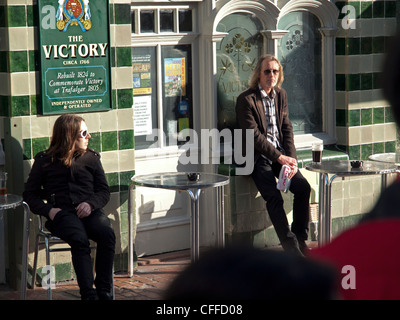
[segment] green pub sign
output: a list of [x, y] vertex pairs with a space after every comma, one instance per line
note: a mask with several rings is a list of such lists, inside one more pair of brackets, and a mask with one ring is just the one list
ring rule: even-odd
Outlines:
[[111, 109], [110, 78], [110, 55], [108, 9], [108, 0], [38, 0], [39, 20], [41, 76], [42, 114], [53, 114], [107, 110]]

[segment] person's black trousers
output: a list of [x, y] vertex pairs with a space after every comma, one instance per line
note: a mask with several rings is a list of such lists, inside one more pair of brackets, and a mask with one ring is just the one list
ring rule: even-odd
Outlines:
[[[92, 294], [94, 290], [93, 285], [94, 283], [98, 292], [111, 292], [114, 254], [115, 254], [115, 234], [111, 226], [110, 221], [102, 210], [94, 210], [88, 217], [80, 219], [76, 214], [75, 209], [61, 211], [56, 214], [54, 220], [50, 222], [49, 227], [46, 223], [46, 225], [52, 233], [68, 243], [71, 247], [72, 261], [75, 271], [82, 298]], [[95, 267], [96, 273], [96, 279], [94, 279], [90, 253], [91, 253], [89, 238], [97, 243]]]
[[299, 171], [292, 177], [289, 191], [294, 194], [293, 209], [293, 221], [290, 230], [284, 207], [284, 202], [280, 191], [276, 187], [277, 183], [275, 178], [279, 176], [282, 165], [276, 162], [271, 164], [264, 158], [260, 156], [255, 165], [252, 177], [261, 195], [266, 202], [266, 206], [272, 223], [279, 239], [284, 249], [289, 249], [297, 242], [293, 235], [295, 235], [298, 241], [304, 242], [308, 237], [309, 211], [309, 201], [311, 188], [308, 182]]

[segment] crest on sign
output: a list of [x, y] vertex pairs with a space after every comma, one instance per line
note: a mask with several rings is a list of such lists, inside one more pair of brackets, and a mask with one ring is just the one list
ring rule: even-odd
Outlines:
[[89, 0], [58, 0], [59, 6], [56, 14], [57, 24], [57, 28], [61, 31], [66, 32], [69, 26], [79, 26], [83, 32], [89, 30], [92, 26], [91, 20], [91, 16], [89, 4]]

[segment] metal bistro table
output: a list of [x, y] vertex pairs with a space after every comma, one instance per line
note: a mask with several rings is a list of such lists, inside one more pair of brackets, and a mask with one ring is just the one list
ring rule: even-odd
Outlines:
[[[176, 190], [187, 191], [191, 199], [191, 260], [196, 261], [199, 257], [199, 198], [202, 189], [211, 188], [217, 188], [217, 242], [220, 247], [224, 247], [224, 203], [223, 199], [224, 195], [224, 185], [229, 184], [229, 177], [217, 174], [209, 173], [200, 173], [198, 181], [190, 181], [188, 178], [188, 173], [182, 172], [174, 172], [172, 173], [160, 173], [137, 176], [132, 178], [133, 183], [129, 189], [129, 202], [128, 206], [129, 228], [131, 231], [133, 207], [131, 202], [132, 192], [134, 185], [138, 186]], [[128, 269], [129, 276], [133, 276], [133, 240], [130, 230], [129, 243], [129, 263]]]
[[23, 235], [22, 256], [21, 284], [21, 299], [27, 300], [26, 299], [27, 280], [28, 254], [29, 228], [30, 222], [30, 209], [27, 203], [23, 200], [21, 196], [10, 194], [5, 195], [7, 196], [0, 196], [0, 219], [3, 215], [3, 210], [14, 209], [22, 204], [24, 208], [25, 217], [24, 215]]
[[394, 164], [399, 167], [400, 167], [400, 158], [396, 159], [396, 153], [377, 153], [379, 154], [374, 154], [369, 156], [369, 159], [373, 161], [388, 163]]
[[[387, 183], [387, 175], [397, 171], [397, 166], [389, 163], [370, 161], [363, 161], [363, 166], [359, 168], [352, 168], [349, 160], [334, 160], [330, 161], [324, 161], [318, 164], [312, 163], [306, 165], [306, 169], [320, 174], [319, 189], [319, 215], [318, 238], [319, 246], [330, 242], [331, 236], [331, 188], [333, 180], [337, 177], [348, 177], [366, 175], [382, 175], [382, 188], [385, 188]], [[329, 180], [329, 174], [333, 174], [333, 176]]]

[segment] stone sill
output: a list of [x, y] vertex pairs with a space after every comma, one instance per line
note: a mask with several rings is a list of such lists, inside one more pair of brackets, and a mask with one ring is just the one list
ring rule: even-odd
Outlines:
[[[336, 145], [329, 145], [324, 147], [322, 158], [323, 161], [338, 160], [349, 160], [349, 157], [347, 153], [343, 151], [338, 149]], [[306, 164], [312, 162], [312, 153], [311, 149], [297, 149], [298, 165], [299, 168], [304, 168]], [[235, 169], [237, 167], [233, 164], [227, 164], [221, 163], [218, 167], [218, 173], [229, 176], [235, 176]]]

